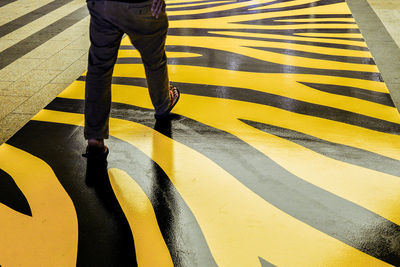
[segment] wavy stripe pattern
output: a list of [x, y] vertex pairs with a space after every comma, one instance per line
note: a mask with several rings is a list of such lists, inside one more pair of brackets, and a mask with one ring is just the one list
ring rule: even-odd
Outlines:
[[[344, 0], [195, 0], [188, 2], [181, 0], [169, 0], [167, 9], [171, 26], [166, 45], [171, 83], [181, 88], [182, 96], [168, 122], [154, 124], [152, 105], [146, 88], [145, 75], [140, 56], [127, 39], [122, 41], [114, 74], [112, 89], [113, 112], [110, 121], [110, 165], [110, 187], [120, 204], [131, 229], [136, 249], [136, 265], [141, 266], [167, 265], [182, 266], [281, 266], [383, 266], [400, 264], [400, 172], [398, 168], [400, 157], [400, 117], [365, 42]], [[60, 126], [77, 127], [68, 136], [68, 141], [79, 142], [70, 136], [82, 131], [85, 73], [31, 120], [51, 130]], [[135, 172], [131, 157], [138, 154], [140, 173], [154, 178], [146, 183]], [[18, 134], [32, 136], [33, 125], [29, 125]], [[151, 257], [151, 243], [156, 244], [159, 255]], [[64, 175], [70, 175], [74, 168], [64, 168]], [[9, 144], [17, 143], [20, 138], [10, 139]], [[184, 233], [195, 233], [192, 240]], [[173, 216], [165, 213], [163, 209], [173, 212]], [[113, 155], [113, 147], [119, 149]]]

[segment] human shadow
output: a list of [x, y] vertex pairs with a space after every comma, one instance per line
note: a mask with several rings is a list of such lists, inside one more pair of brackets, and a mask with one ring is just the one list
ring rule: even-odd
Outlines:
[[109, 179], [107, 168], [108, 164], [106, 158], [97, 160], [87, 159], [86, 166], [85, 182], [89, 190], [86, 189], [87, 199], [91, 201], [85, 204], [91, 208], [84, 220], [89, 220], [91, 227], [87, 230], [97, 237], [97, 242], [89, 245], [92, 252], [107, 254], [110, 256], [103, 262], [98, 262], [96, 266], [129, 266], [137, 267], [136, 254], [134, 247], [134, 241], [130, 226], [116, 197]]
[[109, 212], [114, 214], [122, 212], [122, 211], [114, 193], [110, 182], [108, 173], [107, 168], [108, 164], [107, 159], [93, 160], [88, 159], [87, 162], [86, 174], [85, 178], [85, 182], [87, 186], [93, 188], [98, 198], [103, 205], [104, 208]]
[[[179, 223], [178, 216], [180, 213], [179, 206], [177, 203], [176, 196], [177, 192], [170, 178], [154, 160], [152, 166], [152, 187], [151, 195], [149, 196], [153, 205], [162, 234], [168, 247], [175, 266], [179, 266], [179, 262], [182, 262], [178, 253], [179, 249], [178, 241], [179, 231], [177, 223]], [[168, 157], [167, 166], [162, 167], [166, 169], [173, 169], [173, 159], [174, 157], [173, 142], [165, 142], [165, 139], [161, 138], [158, 133], [160, 133], [172, 139], [172, 134], [171, 121], [177, 117], [172, 114], [170, 114], [166, 119], [155, 121], [154, 130], [158, 132], [153, 135], [153, 158], [160, 157]]]

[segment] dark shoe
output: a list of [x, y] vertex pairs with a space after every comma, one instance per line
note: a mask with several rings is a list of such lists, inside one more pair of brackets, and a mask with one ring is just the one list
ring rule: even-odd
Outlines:
[[170, 96], [170, 104], [167, 110], [163, 113], [159, 114], [155, 114], [155, 119], [158, 120], [166, 118], [177, 103], [180, 97], [180, 91], [175, 87], [171, 85], [170, 86], [169, 90]]

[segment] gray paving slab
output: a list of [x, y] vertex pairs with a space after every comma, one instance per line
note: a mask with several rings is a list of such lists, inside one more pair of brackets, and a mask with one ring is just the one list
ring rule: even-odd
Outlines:
[[399, 105], [400, 101], [400, 86], [393, 86], [400, 83], [400, 49], [387, 30], [381, 21], [367, 1], [368, 0], [347, 0], [347, 2], [370, 50], [381, 73], [385, 81], [398, 110], [400, 107]]

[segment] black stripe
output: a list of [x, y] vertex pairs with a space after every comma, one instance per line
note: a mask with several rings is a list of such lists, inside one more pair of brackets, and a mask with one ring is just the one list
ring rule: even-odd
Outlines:
[[[282, 73], [305, 74], [314, 74], [339, 77], [344, 77], [362, 79], [382, 82], [382, 75], [378, 72], [365, 72], [353, 71], [335, 70], [311, 68], [300, 67], [289, 65], [284, 65], [262, 60], [236, 53], [229, 52], [221, 50], [200, 47], [180, 46], [166, 46], [166, 51], [177, 52], [188, 52], [200, 54], [200, 57], [176, 58], [172, 58], [168, 59], [168, 64], [198, 66], [231, 70], [238, 71], [242, 71], [258, 73]], [[140, 63], [139, 58], [119, 58], [117, 62], [119, 64], [133, 64]], [[121, 49], [135, 49], [131, 46], [122, 46]]]
[[[199, 225], [188, 207], [167, 176], [158, 165], [137, 149], [123, 141], [112, 137], [108, 140], [108, 144], [112, 152], [109, 156], [108, 161], [110, 168], [115, 167], [126, 171], [133, 178], [137, 181], [151, 201], [155, 210], [159, 226], [173, 258], [174, 266], [193, 266], [193, 262], [199, 263], [199, 266], [217, 266], [205, 240]], [[83, 101], [70, 101], [66, 99], [57, 98], [47, 106], [54, 110], [83, 113], [84, 110]], [[154, 128], [165, 135], [170, 136], [170, 129], [163, 124], [154, 125], [152, 119], [148, 127]], [[131, 116], [129, 109], [119, 111], [124, 116]], [[121, 157], [120, 155], [129, 155], [128, 156]], [[116, 117], [123, 119], [120, 115]], [[126, 148], [130, 148], [128, 153]]]
[[[141, 58], [118, 58], [116, 64], [142, 64], [142, 62]], [[170, 61], [171, 61], [171, 59], [167, 59]]]
[[[94, 192], [84, 184], [85, 164], [79, 153], [85, 149], [81, 141], [83, 137], [83, 127], [60, 124], [32, 121], [7, 142], [12, 145], [22, 148], [32, 154], [44, 159], [53, 169], [73, 201], [77, 211], [79, 226], [79, 239], [78, 266], [135, 266], [135, 251], [133, 247], [130, 229], [120, 207], [114, 203], [112, 207], [109, 203], [115, 201], [111, 191], [105, 196], [99, 196], [99, 192]], [[159, 226], [170, 252], [175, 266], [192, 266], [196, 262], [200, 266], [217, 266], [205, 240], [199, 225], [189, 208], [169, 179], [160, 167], [139, 150], [124, 141], [111, 137], [106, 141], [111, 152], [108, 158], [108, 167], [125, 170], [139, 184], [151, 201], [154, 208]], [[168, 135], [168, 127], [157, 125], [156, 130]], [[71, 144], [63, 148], [60, 153], [59, 144]], [[44, 145], [40, 140], [45, 140], [52, 139]], [[156, 127], [152, 123], [151, 128]], [[40, 135], [40, 139], [34, 137]]]
[[[360, 114], [331, 107], [301, 101], [286, 97], [248, 89], [234, 87], [218, 86], [173, 82], [183, 94], [195, 95], [237, 100], [275, 107], [295, 113], [307, 115], [344, 123], [380, 132], [398, 135], [400, 134], [400, 124], [395, 123], [375, 118]], [[145, 79], [121, 77], [113, 77], [113, 84], [128, 85], [133, 85], [147, 87]], [[78, 80], [84, 80], [84, 77], [80, 77]]]
[[[338, 3], [345, 2], [345, 0], [314, 0], [316, 1], [309, 3], [305, 4], [286, 6], [288, 7], [274, 8], [274, 7], [261, 10], [259, 11], [266, 12], [278, 12], [289, 11], [293, 10], [306, 9], [320, 6], [331, 5]], [[269, 3], [265, 3], [257, 5], [257, 7], [267, 6], [272, 5]], [[285, 1], [279, 1], [282, 2], [287, 2]]]
[[346, 63], [360, 64], [369, 65], [375, 65], [373, 58], [360, 57], [342, 56], [333, 55], [317, 53], [301, 51], [299, 50], [288, 49], [269, 47], [261, 47], [245, 46], [247, 47], [260, 50], [265, 51], [287, 55], [300, 57], [316, 59], [323, 60], [334, 61]]
[[[289, 35], [307, 33], [321, 33], [328, 34], [341, 33], [339, 34], [353, 33], [360, 34], [360, 30], [357, 28], [351, 28], [347, 29], [341, 28], [322, 28], [300, 29], [254, 29], [250, 28], [242, 29], [230, 29], [208, 28], [169, 28], [168, 34], [172, 35], [185, 36], [209, 36], [209, 31], [218, 32], [218, 31], [241, 32], [260, 33], [280, 35], [285, 35], [283, 36]], [[366, 49], [365, 47], [357, 46], [355, 50]]]
[[[322, 28], [300, 29], [253, 29], [250, 28], [246, 29], [229, 29], [229, 31], [249, 32], [262, 33], [278, 34], [287, 35], [306, 33], [331, 33], [329, 34], [338, 33], [343, 33], [341, 34], [350, 33], [355, 33], [360, 34], [360, 30], [357, 28], [351, 28], [347, 29], [343, 28]], [[215, 31], [225, 31], [228, 29], [215, 29]], [[211, 30], [209, 29], [204, 29], [207, 30]], [[365, 47], [361, 47], [364, 48], [365, 50]], [[213, 28], [212, 31], [214, 31]]]
[[7, 23], [0, 26], [0, 38], [20, 28], [41, 17], [48, 14], [58, 8], [72, 1], [73, 0], [55, 0], [31, 12], [13, 20]]
[[[275, 33], [285, 35], [290, 35], [293, 33], [332, 33], [330, 34], [337, 33], [356, 33], [360, 34], [360, 30], [357, 28], [351, 28], [347, 29], [343, 28], [321, 28], [299, 29], [253, 29], [250, 28], [246, 29], [232, 29], [232, 31], [237, 31], [261, 33], [271, 33], [271, 34]], [[226, 31], [226, 29], [216, 29], [222, 31]]]
[[262, 267], [273, 267], [276, 266], [272, 264], [264, 259], [260, 257], [259, 258], [260, 262]]
[[299, 22], [293, 21], [281, 21], [277, 20], [279, 21], [273, 21], [267, 22], [264, 24], [257, 24], [260, 25], [276, 25], [274, 26], [283, 25], [298, 25], [317, 24], [324, 24], [322, 25], [328, 24], [326, 25], [333, 24], [344, 24], [342, 25], [356, 24], [356, 22], [342, 21], [337, 21], [333, 20], [329, 21], [318, 21], [308, 22], [302, 21], [304, 22], [297, 21]]
[[[111, 152], [108, 160], [110, 168], [118, 168], [126, 171], [139, 184], [151, 201], [154, 209], [161, 232], [168, 247], [174, 264], [174, 266], [208, 266], [212, 267], [217, 265], [210, 251], [201, 229], [192, 212], [169, 178], [161, 168], [141, 151], [124, 141], [113, 138], [107, 141], [107, 145], [111, 148]], [[159, 124], [155, 124], [150, 122], [148, 126], [156, 130], [171, 138], [171, 125], [167, 123]], [[127, 116], [130, 116], [130, 110], [119, 110]]]
[[298, 82], [315, 89], [318, 90], [334, 94], [342, 95], [356, 98], [392, 107], [396, 107], [395, 106], [392, 99], [389, 93], [385, 93], [368, 90], [354, 87], [324, 84], [312, 83], [302, 82]]
[[[231, 38], [247, 40], [265, 41], [274, 42], [289, 43], [321, 47], [343, 49], [347, 50], [364, 51], [369, 51], [367, 47], [351, 45], [341, 44], [322, 42], [311, 41], [291, 40], [275, 38], [269, 38], [234, 35], [223, 35], [224, 31], [234, 32], [257, 33], [272, 34], [276, 35], [291, 36], [295, 36], [294, 33], [302, 33], [305, 31], [285, 30], [273, 30], [251, 29], [234, 29], [230, 30], [222, 29], [205, 29], [187, 28], [183, 29], [179, 28], [170, 28], [168, 31], [168, 35], [177, 36], [199, 36], [214, 37]], [[344, 33], [360, 33], [356, 28], [356, 31], [347, 31]], [[327, 29], [323, 29], [323, 31], [307, 31], [310, 32], [321, 32], [325, 33]], [[327, 32], [342, 32], [344, 31], [339, 31], [329, 31]], [[222, 34], [218, 34], [219, 31]]]
[[[175, 116], [171, 122], [171, 131], [173, 139], [203, 154], [231, 174], [248, 188], [268, 202], [289, 215], [337, 239], [370, 255], [394, 265], [400, 265], [400, 251], [393, 245], [400, 236], [400, 226], [395, 224], [364, 208], [324, 190], [297, 177], [290, 173], [260, 152], [235, 136], [182, 116]], [[154, 111], [123, 104], [113, 103], [111, 117], [137, 122], [153, 128], [154, 122]], [[68, 112], [73, 109], [77, 110], [83, 110], [84, 101], [79, 100], [57, 99], [47, 108]], [[59, 101], [64, 102], [58, 106]]]
[[303, 35], [300, 33], [296, 34], [296, 33], [292, 35], [294, 36], [308, 38], [326, 39], [341, 40], [352, 41], [365, 42], [365, 39], [361, 38], [351, 38], [343, 37], [325, 36], [311, 36]]
[[53, 23], [28, 37], [14, 45], [0, 52], [0, 69], [1, 69], [10, 64], [22, 56], [33, 50], [41, 45], [53, 37], [57, 35], [84, 18], [88, 15], [87, 7], [83, 6], [75, 11]]
[[345, 162], [365, 168], [400, 177], [400, 161], [371, 152], [353, 147], [339, 144], [320, 139], [316, 137], [312, 136], [296, 131], [275, 126], [254, 121], [240, 120], [253, 127], [273, 135], [283, 138], [307, 148], [320, 154], [332, 158], [336, 160]]
[[[285, 16], [281, 16], [275, 17], [256, 20], [242, 21], [237, 23], [240, 23], [238, 24], [260, 25], [283, 25], [281, 24], [276, 24], [278, 23], [282, 23], [281, 19], [282, 20], [294, 20], [295, 23], [296, 19], [317, 19], [324, 18], [322, 19], [330, 18], [333, 20], [339, 18], [353, 18], [351, 14], [326, 14], [322, 15], [318, 14], [314, 14], [310, 15], [303, 15]], [[318, 21], [318, 20], [314, 22], [308, 22], [306, 23], [311, 24], [315, 23], [322, 24], [326, 22], [322, 21]], [[350, 23], [348, 22], [338, 21], [334, 22], [339, 24], [344, 23]], [[352, 24], [357, 24], [354, 22], [349, 22]]]
[[[362, 207], [350, 202], [297, 178], [251, 147], [229, 134], [183, 117], [178, 117], [170, 123], [173, 139], [186, 145], [208, 157], [231, 174], [242, 183], [265, 200], [283, 211], [315, 228], [332, 236], [368, 254], [395, 265], [400, 264], [400, 251], [393, 247], [392, 243], [400, 237], [400, 227]], [[153, 123], [153, 111], [148, 111], [130, 106], [114, 104], [111, 116], [122, 119], [135, 121], [151, 127]], [[367, 240], [372, 243], [359, 242], [362, 235], [362, 240]], [[385, 236], [381, 235], [384, 228]], [[365, 225], [366, 221], [372, 224]]]
[[77, 214], [78, 224], [78, 243], [77, 266], [137, 266], [133, 239], [130, 227], [117, 201], [113, 195], [109, 184], [98, 188], [88, 187], [85, 182], [86, 163], [81, 155], [85, 147], [83, 140], [83, 127], [35, 121], [30, 121], [10, 139], [7, 143], [44, 160], [52, 169], [73, 202]]
[[[360, 51], [369, 51], [369, 49], [363, 46], [359, 46], [339, 44], [322, 42], [294, 40], [281, 39], [277, 38], [263, 38], [259, 37], [226, 35], [215, 33], [208, 33], [211, 32], [219, 32], [223, 33], [227, 29], [204, 29], [186, 28], [183, 30], [180, 28], [170, 28], [167, 33], [172, 36], [199, 36], [216, 37], [233, 38], [237, 39], [278, 42], [299, 44], [313, 46], [333, 48]], [[230, 29], [227, 31], [232, 32], [261, 33], [277, 35], [288, 36], [311, 38], [328, 39], [355, 41], [366, 41], [362, 38], [327, 37], [311, 36], [301, 36], [302, 33], [340, 33], [344, 34], [349, 33], [354, 33], [358, 34], [361, 32], [357, 29], [315, 29], [301, 30], [302, 29], [279, 30], [246, 29], [245, 29]], [[129, 49], [128, 46], [123, 45], [120, 49]]]
[[132, 45], [121, 45], [119, 49], [122, 50], [136, 50], [136, 48]]
[[[252, 40], [270, 42], [275, 42], [295, 44], [328, 48], [333, 48], [350, 50], [361, 51], [369, 51], [367, 47], [351, 45], [332, 43], [323, 42], [309, 41], [293, 40], [274, 38], [266, 38], [258, 37], [244, 36], [224, 35], [222, 30], [220, 34], [215, 33], [211, 33], [208, 35], [215, 37], [231, 38], [248, 40]], [[239, 30], [232, 30], [237, 32], [256, 33], [261, 33], [266, 32], [262, 30], [242, 29]], [[289, 36], [294, 34], [288, 34]], [[274, 34], [279, 34], [277, 33], [271, 33]]]
[[18, 0], [2, 0], [2, 2], [0, 2], [0, 7], [2, 7], [9, 4], [14, 2]]
[[[185, 11], [201, 9], [210, 8], [220, 6], [228, 5], [236, 2], [221, 2], [219, 3], [208, 3], [203, 5], [193, 6], [182, 7], [174, 8], [167, 8], [167, 12], [172, 11]], [[169, 4], [166, 6], [170, 6], [170, 4]], [[242, 1], [237, 1], [240, 2], [244, 2]], [[249, 1], [247, 0], [246, 0], [244, 1]]]
[[16, 211], [28, 216], [32, 216], [32, 212], [29, 204], [26, 198], [23, 193], [18, 187], [13, 178], [7, 173], [4, 170], [0, 169], [0, 203]]
[[316, 0], [315, 2], [307, 4], [297, 5], [280, 8], [267, 8], [259, 10], [252, 10], [255, 8], [259, 8], [264, 6], [268, 6], [273, 4], [287, 1], [276, 1], [267, 3], [257, 4], [251, 4], [251, 1], [248, 6], [237, 8], [228, 9], [220, 11], [211, 12], [203, 11], [205, 12], [200, 14], [178, 15], [170, 16], [169, 19], [172, 20], [185, 20], [204, 19], [225, 17], [241, 15], [267, 13], [288, 11], [293, 10], [297, 10], [310, 8], [318, 6], [332, 5], [332, 4], [344, 2], [346, 0]]
[[[189, 5], [203, 3], [214, 3], [214, 1], [212, 0], [208, 0], [204, 1], [198, 1], [186, 2], [178, 3], [180, 2], [176, 3], [168, 3], [166, 7], [171, 6]], [[232, 3], [235, 1], [229, 0], [218, 0], [218, 2], [227, 2]]]

